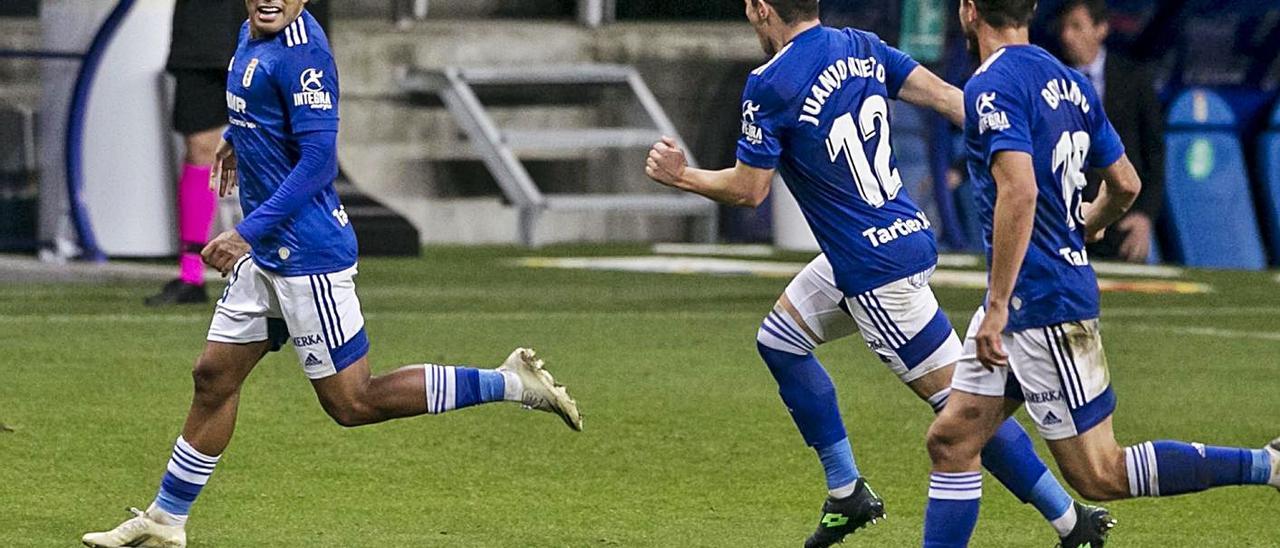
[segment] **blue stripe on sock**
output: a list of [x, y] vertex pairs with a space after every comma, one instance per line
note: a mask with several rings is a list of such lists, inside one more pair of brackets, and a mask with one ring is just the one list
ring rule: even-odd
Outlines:
[[505, 393], [505, 378], [501, 373], [495, 370], [478, 370], [480, 401], [485, 402], [500, 401], [504, 399]]
[[818, 454], [826, 476], [827, 485], [829, 489], [834, 489], [848, 485], [854, 482], [860, 477], [848, 438], [846, 437], [833, 444], [827, 446], [815, 448]]
[[776, 326], [780, 327], [804, 343], [803, 347], [809, 350], [814, 350], [814, 345], [809, 342], [809, 337], [801, 332], [778, 313], [776, 311], [771, 313], [767, 318], [772, 318]]
[[1031, 504], [1049, 521], [1055, 520], [1065, 515], [1072, 506], [1073, 502], [1072, 498], [1052, 474], [1046, 470], [1044, 474], [1032, 489]]
[[157, 507], [171, 514], [178, 516], [189, 515], [191, 506], [199, 495], [203, 486], [190, 483], [182, 480], [167, 471], [163, 476], [160, 488], [155, 500]]
[[455, 370], [455, 409], [460, 409], [482, 403], [479, 371], [477, 369], [464, 367], [457, 367]]
[[790, 345], [792, 345], [803, 351], [807, 352], [808, 349], [801, 343], [778, 331], [769, 325], [768, 317], [761, 325], [762, 329]]
[[1268, 483], [1272, 474], [1272, 466], [1269, 454], [1266, 450], [1252, 450], [1252, 459], [1249, 476], [1248, 483], [1252, 484], [1263, 485]]

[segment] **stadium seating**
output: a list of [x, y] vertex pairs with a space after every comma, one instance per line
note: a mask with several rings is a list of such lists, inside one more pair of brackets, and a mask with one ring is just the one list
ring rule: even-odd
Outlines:
[[1227, 102], [1210, 90], [1194, 88], [1184, 92], [1175, 99], [1170, 109], [1166, 139], [1167, 221], [1173, 247], [1169, 251], [1189, 266], [1259, 270], [1265, 267], [1265, 256], [1250, 190], [1249, 177], [1237, 128], [1237, 119]]
[[1258, 155], [1262, 183], [1261, 187], [1270, 239], [1273, 262], [1280, 265], [1280, 102], [1278, 102], [1270, 118], [1269, 129], [1260, 137]]

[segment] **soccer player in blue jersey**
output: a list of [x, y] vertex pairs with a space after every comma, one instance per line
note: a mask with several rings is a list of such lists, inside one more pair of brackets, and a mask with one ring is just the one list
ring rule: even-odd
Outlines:
[[[885, 506], [858, 471], [841, 416], [833, 383], [812, 352], [817, 345], [860, 331], [868, 345], [914, 393], [940, 410], [947, 400], [953, 363], [959, 358], [962, 345], [928, 285], [937, 257], [930, 223], [903, 188], [891, 147], [889, 99], [898, 99], [936, 110], [957, 124], [963, 121], [962, 93], [871, 33], [823, 27], [818, 19], [818, 0], [745, 0], [746, 12], [770, 61], [751, 72], [742, 102], [742, 129], [735, 168], [713, 171], [688, 168], [682, 151], [672, 139], [653, 145], [645, 172], [659, 182], [733, 205], [756, 206], [766, 197], [776, 170], [794, 194], [823, 252], [790, 283], [758, 330], [756, 343], [805, 442], [815, 449], [825, 472], [828, 491], [819, 525], [805, 546], [830, 546], [858, 528], [883, 516]], [[985, 465], [1019, 498], [1034, 505], [1063, 538], [1091, 540], [1103, 534], [1093, 520], [1076, 518], [1106, 511], [1075, 504], [1035, 454], [1029, 437], [1014, 420], [1006, 421], [983, 453]]]
[[497, 370], [427, 364], [405, 367], [381, 376], [372, 376], [366, 356], [369, 345], [354, 284], [357, 254], [355, 234], [334, 190], [339, 99], [338, 74], [323, 30], [304, 9], [305, 0], [246, 0], [248, 18], [229, 68], [226, 97], [231, 124], [218, 151], [215, 182], [224, 196], [238, 182], [245, 219], [239, 226], [215, 238], [202, 252], [205, 261], [231, 278], [216, 308], [204, 350], [194, 367], [195, 395], [182, 433], [175, 444], [152, 506], [109, 532], [84, 534], [83, 544], [95, 547], [140, 546], [185, 547], [185, 526], [190, 508], [210, 477], [233, 433], [241, 385], [259, 360], [269, 351], [291, 343], [323, 407], [337, 423], [350, 427], [427, 413], [436, 414], [489, 402], [516, 401], [529, 408], [556, 413], [574, 430], [582, 428], [577, 406], [530, 349], [516, 349]]
[[[934, 548], [966, 546], [975, 527], [981, 493], [980, 450], [1015, 408], [1024, 404], [1068, 482], [1088, 500], [1112, 500], [1144, 496], [1172, 496], [1227, 485], [1280, 485], [1280, 439], [1263, 449], [1219, 447], [1176, 441], [1153, 441], [1122, 448], [1115, 439], [1111, 418], [1116, 406], [1099, 332], [1099, 289], [1084, 247], [1124, 214], [1139, 192], [1141, 183], [1087, 78], [1027, 41], [1036, 0], [960, 0], [960, 18], [971, 47], [984, 60], [965, 88], [967, 162], [979, 206], [990, 272], [987, 297], [971, 321], [965, 343], [965, 356], [956, 366], [950, 401], [929, 430], [928, 447], [933, 463], [923, 545]], [[1086, 169], [1099, 170], [1104, 183], [1095, 202], [1081, 204]]]

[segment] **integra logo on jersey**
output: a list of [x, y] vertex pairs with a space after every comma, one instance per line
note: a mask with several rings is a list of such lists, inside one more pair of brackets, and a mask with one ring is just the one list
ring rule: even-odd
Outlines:
[[324, 72], [314, 68], [308, 68], [301, 74], [299, 81], [303, 92], [293, 94], [295, 108], [306, 106], [318, 110], [329, 110], [333, 108], [331, 94], [324, 90], [323, 82]]
[[742, 134], [752, 145], [760, 145], [763, 141], [763, 130], [756, 123], [756, 113], [762, 108], [749, 99], [742, 104]]
[[996, 92], [979, 93], [975, 107], [979, 117], [979, 135], [983, 134], [988, 130], [1002, 131], [1011, 128], [1006, 112], [998, 111], [995, 105]]
[[905, 220], [898, 218], [889, 226], [882, 228], [872, 227], [864, 230], [861, 234], [868, 239], [874, 248], [894, 241], [899, 238], [921, 232], [931, 228], [931, 224], [923, 212], [917, 212], [914, 219]]

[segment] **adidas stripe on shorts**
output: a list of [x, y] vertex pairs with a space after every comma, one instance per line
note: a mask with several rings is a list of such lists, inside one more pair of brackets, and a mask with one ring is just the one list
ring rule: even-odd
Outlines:
[[1004, 334], [1002, 343], [1009, 358], [1009, 367], [985, 368], [976, 358], [976, 334], [985, 315], [981, 307], [971, 319], [964, 344], [964, 355], [957, 365], [953, 377], [952, 388], [973, 394], [987, 396], [1001, 396], [1024, 401], [1028, 412], [1046, 440], [1066, 439], [1084, 433], [1110, 416], [1115, 411], [1116, 399], [1110, 384], [1108, 367], [1101, 341], [1098, 319], [1093, 319], [1032, 328]]
[[339, 272], [304, 276], [284, 276], [262, 269], [247, 254], [234, 267], [227, 286], [217, 304], [207, 337], [208, 341], [241, 344], [271, 340], [277, 348], [287, 342], [294, 347], [303, 370], [310, 379], [319, 379], [334, 375], [366, 355], [369, 347], [354, 281], [357, 270], [355, 266]]
[[905, 383], [912, 382], [933, 371], [954, 363], [961, 355], [961, 344], [949, 320], [940, 308], [929, 285], [932, 269], [892, 282], [857, 296], [847, 296], [836, 287], [832, 268], [825, 255], [819, 255], [796, 276], [785, 290], [785, 294], [807, 325], [819, 338], [818, 343], [829, 342], [859, 331], [870, 349]]

